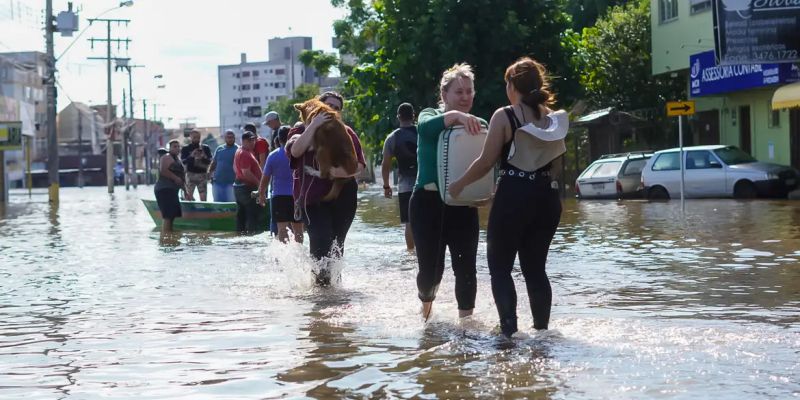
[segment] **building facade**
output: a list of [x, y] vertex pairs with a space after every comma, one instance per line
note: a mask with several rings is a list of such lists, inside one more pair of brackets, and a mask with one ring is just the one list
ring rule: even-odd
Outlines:
[[652, 56], [652, 71], [653, 75], [690, 76], [687, 85], [691, 100], [695, 100], [697, 113], [689, 118], [689, 132], [685, 138], [687, 144], [717, 144], [736, 145], [761, 161], [770, 162], [800, 167], [800, 159], [793, 157], [791, 149], [800, 146], [800, 128], [792, 117], [796, 111], [785, 110], [773, 111], [771, 105], [772, 95], [778, 87], [789, 82], [800, 80], [800, 73], [795, 65], [787, 64], [763, 64], [718, 66], [714, 58], [714, 38], [712, 0], [651, 0]]
[[291, 95], [296, 87], [306, 83], [313, 83], [315, 78], [313, 69], [304, 66], [297, 58], [303, 50], [309, 50], [313, 47], [310, 37], [271, 38], [268, 43], [268, 53], [269, 57], [268, 61], [248, 62], [246, 55], [242, 54], [239, 64], [225, 65], [218, 66], [219, 112], [220, 127], [223, 132], [228, 128], [239, 132], [246, 123], [259, 121], [269, 103]]
[[[30, 158], [34, 169], [42, 167], [47, 158], [47, 130], [45, 89], [43, 83], [44, 76], [46, 71], [45, 54], [40, 52], [11, 52], [9, 53], [0, 53], [0, 121], [7, 122], [21, 121], [22, 125], [23, 145], [30, 149]], [[5, 151], [5, 164], [6, 178], [12, 187], [18, 187], [22, 185], [27, 162], [25, 152], [21, 150]]]

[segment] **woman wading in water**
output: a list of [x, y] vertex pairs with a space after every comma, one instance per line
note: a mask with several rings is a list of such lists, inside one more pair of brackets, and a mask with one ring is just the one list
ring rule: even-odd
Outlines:
[[477, 285], [476, 276], [476, 259], [479, 234], [478, 208], [463, 206], [448, 206], [441, 199], [438, 186], [437, 159], [437, 148], [439, 137], [448, 126], [461, 125], [471, 134], [477, 134], [487, 125], [485, 121], [469, 113], [472, 107], [475, 94], [474, 87], [474, 75], [470, 66], [466, 64], [457, 64], [444, 72], [440, 82], [440, 108], [427, 108], [420, 113], [418, 120], [418, 170], [417, 181], [410, 200], [410, 220], [419, 266], [417, 277], [418, 296], [422, 303], [422, 316], [427, 320], [443, 275], [445, 248], [449, 247], [455, 279], [455, 292], [460, 317], [470, 316], [474, 309]]
[[456, 198], [465, 187], [487, 173], [500, 160], [500, 176], [497, 190], [490, 213], [487, 231], [487, 255], [493, 295], [499, 315], [502, 333], [508, 337], [518, 330], [516, 308], [517, 297], [511, 273], [517, 254], [527, 288], [535, 329], [548, 329], [552, 293], [545, 266], [550, 244], [558, 226], [562, 209], [557, 185], [551, 178], [551, 163], [566, 150], [564, 143], [568, 122], [567, 114], [563, 111], [553, 112], [547, 107], [554, 102], [554, 95], [550, 92], [545, 67], [526, 56], [509, 66], [505, 72], [506, 90], [510, 105], [496, 110], [490, 121], [488, 135], [481, 154], [471, 165], [462, 177], [449, 186], [449, 193]]

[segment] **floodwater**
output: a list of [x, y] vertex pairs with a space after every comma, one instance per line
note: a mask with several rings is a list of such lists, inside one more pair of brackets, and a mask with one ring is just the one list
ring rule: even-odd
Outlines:
[[415, 257], [406, 252], [393, 201], [383, 199], [377, 186], [359, 194], [359, 211], [348, 240], [339, 285], [326, 289], [314, 288], [305, 248], [275, 244], [265, 235], [243, 237], [220, 233], [185, 232], [163, 241], [138, 198], [152, 196], [150, 186], [126, 193], [120, 186], [111, 198], [103, 188], [62, 188], [60, 208], [51, 210], [45, 193], [14, 192], [0, 216], [0, 399], [126, 399], [407, 398], [698, 399], [799, 398], [800, 386], [800, 203], [780, 201], [689, 200], [685, 219], [681, 217], [679, 202], [567, 202], [547, 266], [555, 295], [550, 331], [534, 332], [521, 277], [517, 280], [521, 334], [508, 341], [498, 337], [483, 240], [479, 250], [479, 283], [476, 316], [458, 321], [451, 274], [446, 272], [431, 322], [421, 322], [415, 288]]

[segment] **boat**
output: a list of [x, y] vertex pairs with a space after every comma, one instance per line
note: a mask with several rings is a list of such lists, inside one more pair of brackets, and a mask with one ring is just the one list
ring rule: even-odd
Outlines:
[[[181, 200], [182, 217], [174, 219], [174, 229], [181, 230], [222, 231], [228, 231], [232, 232], [236, 231], [236, 216], [237, 206], [235, 202], [217, 202], [185, 201]], [[156, 200], [152, 199], [141, 199], [149, 214], [155, 223], [157, 227], [161, 227], [163, 220], [159, 209]], [[264, 231], [269, 229], [269, 204], [264, 207], [263, 220]]]

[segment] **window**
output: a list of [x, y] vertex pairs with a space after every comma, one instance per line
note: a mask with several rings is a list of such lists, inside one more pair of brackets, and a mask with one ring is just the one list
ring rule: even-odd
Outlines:
[[709, 151], [703, 150], [701, 151], [691, 151], [687, 152], [686, 159], [686, 169], [700, 169], [717, 168], [721, 168], [721, 165]]
[[250, 84], [244, 84], [240, 86], [240, 90], [250, 90], [251, 86]]
[[238, 85], [233, 85], [233, 89], [236, 90], [238, 89]]
[[260, 84], [256, 83], [255, 84], [254, 83], [252, 87], [253, 89], [254, 90], [259, 90], [260, 88]]
[[723, 162], [724, 162], [728, 165], [733, 165], [746, 163], [757, 162], [757, 160], [745, 152], [734, 146], [730, 146], [713, 151]]
[[253, 77], [257, 77], [259, 76], [259, 72], [258, 70], [254, 70], [253, 72], [252, 70], [252, 75]]
[[269, 73], [273, 73], [274, 72], [272, 68], [271, 70], [270, 68]]
[[771, 108], [771, 102], [766, 103], [768, 108], [767, 108], [770, 113], [768, 117], [768, 127], [773, 128], [781, 127], [780, 126], [780, 111], [778, 110], [770, 110]]
[[690, 14], [695, 14], [710, 10], [712, 6], [711, 4], [711, 0], [690, 0]]
[[646, 163], [647, 159], [639, 159], [635, 160], [629, 161], [624, 170], [623, 175], [637, 175], [641, 173]]
[[586, 176], [586, 178], [603, 178], [616, 177], [619, 171], [622, 162], [618, 161], [612, 162], [606, 162], [600, 163], [598, 167], [594, 170], [591, 176]]
[[251, 100], [249, 97], [244, 97], [246, 98], [241, 98], [240, 101], [241, 104], [249, 104]]
[[654, 171], [661, 171], [676, 170], [680, 169], [679, 160], [679, 152], [671, 152], [669, 153], [663, 153], [657, 156], [658, 157], [653, 164], [652, 169]]
[[260, 103], [261, 101], [260, 102], [260, 97], [253, 97], [252, 100], [253, 103]]
[[233, 77], [238, 78], [240, 77], [240, 74], [238, 73], [233, 73]]
[[250, 75], [250, 71], [245, 71], [241, 73], [241, 76], [244, 77], [249, 77]]
[[659, 0], [659, 15], [661, 23], [669, 22], [678, 18], [678, 0]]
[[275, 74], [278, 75], [284, 75], [285, 73], [285, 69], [275, 69]]

